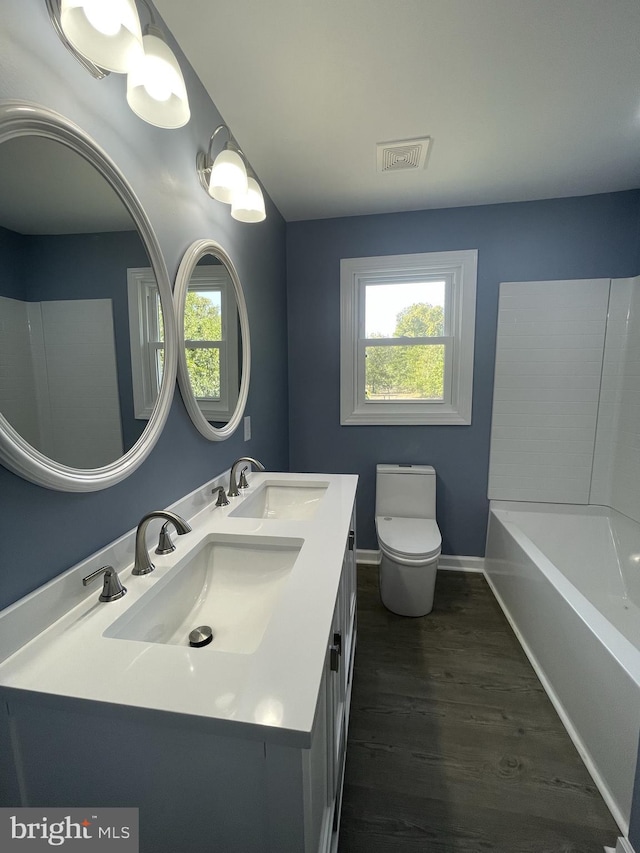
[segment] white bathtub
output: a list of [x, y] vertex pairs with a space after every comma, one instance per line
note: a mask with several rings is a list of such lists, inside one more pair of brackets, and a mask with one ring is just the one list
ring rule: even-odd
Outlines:
[[603, 507], [491, 501], [485, 568], [487, 579], [624, 835], [628, 832], [640, 721], [640, 526], [623, 515]]

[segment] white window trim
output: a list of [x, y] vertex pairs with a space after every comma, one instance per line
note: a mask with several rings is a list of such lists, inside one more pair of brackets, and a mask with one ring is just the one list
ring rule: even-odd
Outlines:
[[[467, 425], [471, 424], [477, 266], [477, 250], [341, 259], [341, 425], [423, 425], [428, 424]], [[371, 283], [372, 278], [379, 277], [390, 283], [395, 279], [406, 279], [408, 275], [413, 279], [439, 277], [449, 282], [451, 297], [448, 335], [440, 339], [429, 338], [429, 343], [444, 342], [453, 349], [446, 369], [451, 371], [447, 384], [450, 388], [450, 399], [442, 401], [371, 401], [364, 398], [364, 301], [362, 295], [366, 283]]]
[[150, 419], [159, 393], [159, 385], [155, 368], [158, 349], [165, 345], [158, 341], [158, 331], [150, 328], [154, 314], [149, 307], [150, 301], [158, 305], [160, 300], [156, 278], [152, 268], [128, 268], [127, 273], [130, 343], [134, 408], [135, 419]]

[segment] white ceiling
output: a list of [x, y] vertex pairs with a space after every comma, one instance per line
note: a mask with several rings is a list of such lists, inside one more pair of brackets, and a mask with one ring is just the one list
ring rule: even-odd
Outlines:
[[46, 235], [135, 230], [136, 226], [127, 208], [102, 175], [80, 155], [60, 142], [45, 137], [26, 135], [7, 140], [0, 145], [0, 226], [21, 234]]
[[[294, 220], [579, 195], [640, 187], [640, 0], [236, 0], [216, 3], [211, 0], [154, 0], [157, 7], [285, 219]], [[376, 172], [376, 143], [430, 135], [433, 142], [426, 170], [383, 173]]]

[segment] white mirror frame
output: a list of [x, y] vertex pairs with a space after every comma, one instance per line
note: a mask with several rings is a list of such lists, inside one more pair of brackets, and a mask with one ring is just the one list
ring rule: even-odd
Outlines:
[[164, 318], [165, 348], [163, 380], [154, 410], [142, 435], [129, 451], [109, 465], [91, 469], [78, 469], [61, 464], [42, 454], [22, 438], [0, 412], [0, 462], [20, 476], [43, 487], [65, 492], [89, 492], [107, 488], [125, 479], [144, 461], [157, 441], [167, 419], [174, 393], [177, 362], [177, 340], [169, 277], [159, 244], [146, 213], [124, 176], [110, 158], [89, 135], [65, 117], [45, 107], [25, 102], [5, 101], [0, 104], [0, 144], [16, 137], [36, 135], [62, 143], [79, 154], [97, 170], [117, 194], [130, 213], [147, 252], [156, 277]]
[[[215, 240], [203, 239], [195, 241], [186, 251], [178, 269], [174, 291], [175, 308], [178, 331], [178, 382], [183, 400], [191, 418], [198, 431], [207, 439], [215, 441], [225, 440], [232, 435], [239, 425], [245, 410], [249, 388], [251, 356], [248, 315], [242, 286], [234, 264], [226, 251]], [[184, 313], [189, 285], [192, 274], [200, 260], [207, 255], [213, 255], [225, 265], [233, 284], [238, 310], [242, 340], [242, 375], [236, 408], [227, 424], [223, 427], [214, 427], [204, 416], [192, 391], [185, 354]]]

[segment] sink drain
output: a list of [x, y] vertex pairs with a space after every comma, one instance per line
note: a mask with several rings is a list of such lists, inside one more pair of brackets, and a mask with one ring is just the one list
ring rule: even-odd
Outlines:
[[210, 626], [199, 626], [190, 632], [189, 637], [189, 643], [191, 647], [204, 647], [213, 641], [213, 632]]

